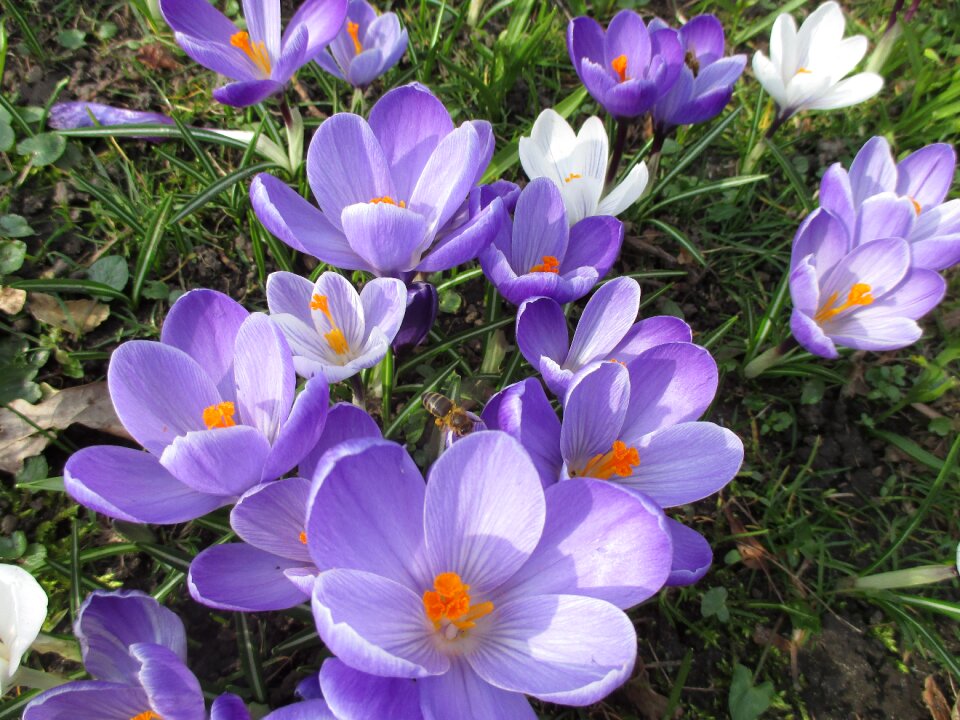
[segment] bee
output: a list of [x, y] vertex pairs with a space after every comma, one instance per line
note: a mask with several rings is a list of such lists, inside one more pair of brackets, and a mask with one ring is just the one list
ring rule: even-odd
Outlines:
[[451, 431], [458, 436], [462, 436], [471, 432], [474, 427], [474, 422], [465, 410], [448, 397], [436, 392], [425, 392], [422, 397], [422, 402], [425, 409], [435, 418], [435, 422], [438, 427]]
[[698, 58], [692, 51], [688, 50], [685, 54], [684, 62], [691, 70], [695, 78], [699, 74], [700, 66]]

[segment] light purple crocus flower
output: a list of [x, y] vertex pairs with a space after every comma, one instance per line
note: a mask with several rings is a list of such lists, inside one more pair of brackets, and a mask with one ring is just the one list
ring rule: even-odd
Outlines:
[[498, 197], [476, 214], [461, 211], [492, 157], [494, 141], [489, 122], [469, 120], [456, 129], [444, 105], [423, 85], [413, 84], [390, 90], [372, 107], [369, 122], [357, 115], [342, 112], [324, 121], [313, 137], [307, 156], [307, 176], [320, 210], [270, 174], [257, 175], [249, 191], [256, 215], [268, 230], [290, 246], [339, 268], [364, 270], [381, 277], [396, 277], [409, 280], [415, 272], [437, 272], [471, 260], [492, 238], [503, 219], [503, 203]]
[[23, 714], [23, 720], [157, 720], [164, 718], [189, 720], [250, 720], [242, 700], [226, 693], [215, 700], [208, 717], [201, 688], [196, 678], [186, 665], [187, 642], [183, 624], [177, 616], [146, 594], [136, 591], [105, 592], [97, 590], [85, 600], [78, 613], [74, 630], [79, 642], [85, 669], [95, 680], [70, 682], [42, 693], [30, 701]]
[[[574, 378], [563, 402], [563, 423], [559, 422], [539, 383], [533, 378], [509, 387], [491, 398], [481, 415], [489, 428], [502, 430], [517, 438], [533, 458], [544, 487], [562, 486], [573, 478], [595, 477], [651, 499], [665, 509], [688, 504], [717, 492], [735, 476], [743, 460], [743, 446], [736, 434], [711, 422], [696, 422], [713, 400], [717, 386], [717, 366], [707, 350], [690, 343], [667, 343], [646, 350], [625, 367], [617, 362], [606, 362]], [[673, 564], [667, 585], [688, 585], [700, 579], [708, 570], [713, 557], [708, 543], [699, 533], [671, 519], [667, 519], [674, 543]]]
[[175, 39], [187, 55], [200, 64], [234, 81], [213, 91], [214, 98], [223, 104], [239, 107], [253, 105], [274, 94], [279, 93], [297, 70], [318, 56], [335, 36], [343, 24], [347, 8], [347, 0], [306, 0], [298, 9], [281, 35], [281, 0], [242, 0], [247, 30], [242, 30], [206, 0], [160, 0], [160, 9], [165, 19], [175, 33]]
[[211, 290], [194, 290], [182, 296], [172, 307], [163, 326], [160, 342], [135, 340], [120, 345], [111, 356], [107, 380], [115, 411], [126, 429], [148, 452], [117, 446], [94, 446], [81, 449], [69, 458], [63, 471], [66, 490], [76, 501], [107, 516], [138, 523], [167, 524], [188, 521], [229, 503], [257, 484], [278, 478], [293, 468], [313, 448], [324, 427], [329, 399], [328, 385], [322, 377], [310, 380], [295, 399], [296, 380], [291, 353], [281, 330], [265, 314], [250, 314], [230, 297]]
[[403, 282], [393, 278], [379, 278], [369, 281], [359, 294], [346, 278], [334, 272], [323, 272], [315, 283], [289, 272], [274, 272], [268, 278], [266, 290], [271, 320], [281, 328], [292, 350], [294, 366], [298, 374], [306, 378], [325, 377], [331, 383], [346, 379], [380, 362], [386, 354], [399, 328], [406, 308], [407, 292]]
[[627, 494], [615, 485], [582, 478], [543, 491], [529, 456], [516, 441], [501, 432], [479, 432], [456, 443], [433, 464], [427, 484], [403, 446], [386, 441], [370, 440], [345, 443], [327, 453], [315, 475], [307, 530], [310, 552], [322, 570], [314, 585], [313, 612], [321, 639], [344, 664], [373, 676], [416, 679], [422, 714], [429, 718], [533, 720], [536, 716], [523, 694], [562, 704], [585, 705], [598, 701], [630, 676], [636, 657], [636, 632], [623, 610], [657, 593], [670, 571], [671, 540], [656, 504]]
[[692, 332], [685, 322], [673, 316], [657, 316], [634, 322], [639, 311], [641, 290], [638, 281], [622, 276], [603, 284], [586, 304], [571, 341], [562, 307], [552, 299], [544, 297], [533, 298], [523, 303], [517, 312], [516, 331], [517, 343], [523, 355], [540, 374], [551, 392], [561, 398], [577, 374], [602, 362], [613, 361], [628, 364], [650, 347], [670, 342], [691, 342]]
[[[658, 134], [664, 136], [677, 126], [704, 122], [718, 115], [732, 98], [733, 86], [742, 74], [746, 63], [746, 54], [724, 57], [725, 45], [724, 30], [719, 20], [713, 15], [705, 14], [693, 17], [679, 29], [678, 34], [684, 56], [684, 63], [674, 85], [658, 99], [652, 111], [655, 126]], [[669, 28], [661, 19], [655, 18], [649, 24], [650, 33]]]
[[578, 75], [592, 97], [612, 115], [619, 118], [635, 118], [647, 112], [676, 82], [684, 63], [684, 54], [677, 32], [671, 29], [648, 29], [639, 15], [632, 10], [621, 10], [611, 21], [606, 32], [596, 20], [584, 16], [575, 18], [568, 24], [567, 41], [569, 55]]
[[243, 542], [214, 545], [201, 552], [191, 563], [188, 579], [189, 594], [197, 601], [210, 607], [248, 612], [286, 609], [310, 600], [313, 582], [318, 570], [307, 549], [306, 518], [312, 476], [325, 452], [347, 440], [382, 437], [378, 426], [365, 411], [349, 403], [338, 403], [331, 408], [318, 443], [299, 463], [300, 476], [260, 484], [244, 494], [231, 510], [230, 525]]
[[[53, 104], [48, 115], [48, 123], [53, 129], [64, 130], [88, 127], [155, 123], [153, 124], [175, 125], [174, 119], [162, 113], [130, 110], [99, 103], [77, 101]], [[142, 136], [144, 140], [159, 141], [163, 138]]]
[[791, 327], [794, 338], [811, 353], [828, 358], [838, 358], [837, 346], [876, 351], [892, 350], [908, 346], [920, 338], [922, 331], [916, 321], [939, 303], [945, 293], [946, 283], [934, 270], [912, 267], [910, 243], [903, 239], [914, 212], [910, 201], [887, 192], [867, 199], [860, 208], [855, 234], [851, 236], [846, 225], [824, 207], [813, 212], [802, 224], [794, 240], [789, 281], [793, 305]]
[[401, 28], [397, 14], [390, 12], [378, 16], [375, 9], [365, 0], [350, 0], [344, 25], [336, 37], [332, 40], [327, 51], [319, 54], [315, 60], [324, 70], [358, 88], [364, 88], [395, 65], [406, 51], [408, 40], [407, 29]]
[[[889, 144], [885, 138], [877, 136], [872, 138], [859, 150], [848, 171], [839, 163], [832, 165], [823, 176], [820, 187], [820, 205], [827, 209], [843, 223], [852, 237], [859, 225], [870, 220], [865, 216], [876, 213], [871, 208], [877, 195], [887, 199], [891, 193], [905, 200], [888, 235], [902, 237], [910, 243], [913, 267], [942, 270], [960, 262], [960, 199], [944, 202], [953, 180], [956, 166], [956, 153], [951, 145], [943, 143], [929, 145], [908, 155], [898, 163], [894, 160]], [[908, 211], [912, 207], [913, 217]]]
[[480, 263], [487, 278], [509, 302], [518, 305], [529, 298], [539, 296], [549, 297], [560, 303], [567, 303], [583, 297], [609, 270], [619, 253], [623, 238], [623, 224], [612, 216], [589, 216], [569, 228], [562, 194], [549, 178], [538, 178], [531, 181], [520, 194], [512, 222], [505, 220], [493, 242], [480, 254]]

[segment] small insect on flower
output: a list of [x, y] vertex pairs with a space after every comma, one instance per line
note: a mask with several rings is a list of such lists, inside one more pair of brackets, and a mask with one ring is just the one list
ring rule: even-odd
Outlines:
[[463, 436], [475, 430], [475, 423], [466, 410], [447, 397], [437, 392], [425, 392], [422, 397], [423, 407], [435, 417], [436, 426], [452, 432], [458, 436]]

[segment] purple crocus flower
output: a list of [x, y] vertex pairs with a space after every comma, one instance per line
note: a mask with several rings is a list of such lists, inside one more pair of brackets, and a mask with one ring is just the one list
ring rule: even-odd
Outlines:
[[[674, 85], [656, 101], [652, 112], [655, 125], [659, 135], [664, 135], [676, 126], [704, 122], [717, 116], [732, 98], [733, 86], [742, 74], [746, 63], [746, 55], [740, 54], [724, 58], [725, 43], [724, 30], [719, 20], [713, 14], [696, 15], [677, 31], [684, 56], [684, 63]], [[656, 18], [649, 23], [650, 33], [669, 28], [662, 20]]]
[[627, 494], [614, 485], [583, 478], [543, 490], [529, 456], [515, 440], [500, 432], [479, 432], [452, 445], [431, 468], [427, 485], [404, 447], [387, 441], [370, 440], [345, 443], [327, 453], [315, 475], [307, 530], [309, 550], [322, 569], [314, 587], [313, 612], [321, 638], [346, 666], [375, 676], [416, 679], [422, 713], [427, 718], [536, 718], [523, 694], [562, 704], [585, 705], [599, 700], [629, 677], [636, 657], [636, 632], [623, 610], [657, 593], [670, 571], [671, 540], [656, 504]]
[[299, 469], [303, 477], [294, 477], [258, 485], [243, 495], [231, 511], [230, 525], [243, 542], [210, 546], [191, 562], [188, 583], [191, 596], [203, 605], [223, 609], [250, 612], [285, 609], [309, 601], [317, 569], [307, 550], [306, 520], [312, 475], [325, 452], [346, 440], [382, 437], [378, 426], [364, 410], [347, 403], [339, 403], [330, 410], [323, 432], [317, 444], [300, 463]]
[[269, 96], [280, 92], [298, 69], [317, 57], [335, 36], [343, 24], [347, 8], [347, 0], [305, 0], [290, 21], [281, 36], [281, 0], [242, 0], [247, 30], [240, 30], [234, 23], [204, 0], [160, 0], [160, 9], [165, 19], [175, 33], [175, 39], [187, 55], [200, 64], [234, 81], [213, 91], [214, 98], [223, 104], [240, 107], [256, 104]]
[[660, 97], [667, 93], [676, 81], [684, 64], [684, 54], [677, 32], [671, 29], [648, 29], [639, 15], [631, 10], [622, 10], [612, 19], [606, 32], [598, 22], [588, 17], [577, 17], [569, 22], [567, 34], [567, 44], [570, 57], [578, 75], [592, 97], [612, 115], [619, 118], [635, 118], [650, 110]]
[[[877, 136], [870, 139], [858, 152], [848, 173], [839, 162], [831, 166], [824, 175], [820, 187], [820, 203], [842, 222], [852, 237], [859, 225], [869, 221], [876, 196], [889, 197], [890, 192], [905, 199], [891, 236], [903, 237], [910, 243], [913, 267], [941, 270], [960, 262], [960, 199], [944, 202], [953, 180], [956, 164], [956, 153], [951, 145], [943, 143], [932, 144], [912, 153], [897, 163], [885, 138]], [[907, 211], [912, 206], [914, 217]]]
[[77, 502], [108, 516], [132, 522], [164, 524], [188, 521], [232, 502], [256, 484], [275, 479], [293, 468], [316, 443], [326, 420], [330, 392], [323, 377], [310, 380], [295, 400], [296, 380], [292, 358], [282, 331], [263, 314], [251, 314], [227, 296], [211, 290], [193, 290], [176, 301], [163, 326], [160, 341], [129, 341], [114, 350], [108, 371], [108, 386], [117, 415], [128, 432], [147, 452], [116, 446], [91, 446], [71, 455], [63, 471], [67, 491]]
[[325, 120], [312, 139], [307, 156], [307, 176], [320, 210], [270, 174], [257, 175], [249, 191], [256, 215], [268, 230], [290, 246], [339, 268], [364, 270], [381, 277], [411, 278], [415, 272], [437, 272], [471, 260], [492, 238], [503, 219], [502, 201], [497, 198], [475, 215], [460, 210], [492, 158], [494, 140], [489, 122], [469, 120], [456, 129], [444, 105], [423, 85], [413, 84], [390, 90], [372, 107], [369, 123], [357, 114], [341, 113]]
[[935, 271], [911, 266], [910, 244], [902, 238], [912, 219], [913, 210], [909, 200], [895, 197], [891, 192], [867, 198], [858, 214], [858, 232], [851, 237], [845, 223], [825, 208], [816, 209], [802, 224], [794, 240], [789, 283], [794, 307], [791, 318], [792, 335], [809, 352], [827, 358], [838, 358], [837, 346], [878, 351], [902, 348], [918, 340], [922, 332], [916, 321], [941, 301], [947, 284]]
[[364, 88], [395, 65], [405, 52], [408, 42], [408, 31], [402, 28], [395, 13], [389, 12], [378, 16], [376, 10], [365, 0], [350, 0], [344, 25], [336, 37], [332, 40], [327, 51], [319, 54], [315, 60], [324, 70], [358, 88]]
[[623, 224], [612, 216], [589, 216], [569, 228], [561, 192], [549, 178], [538, 178], [531, 181], [520, 194], [512, 223], [508, 220], [504, 222], [494, 240], [480, 255], [480, 263], [487, 278], [509, 302], [518, 305], [529, 298], [537, 296], [549, 297], [560, 303], [567, 303], [583, 297], [609, 270], [619, 253], [623, 238]]
[[562, 307], [551, 298], [539, 297], [525, 301], [518, 309], [516, 327], [517, 344], [527, 361], [538, 370], [549, 390], [559, 397], [563, 396], [576, 374], [605, 361], [613, 361], [628, 364], [648, 348], [670, 342], [691, 342], [692, 334], [688, 324], [673, 316], [657, 316], [634, 322], [639, 310], [641, 290], [638, 281], [623, 276], [603, 284], [589, 300], [578, 323], [571, 344]]
[[[491, 398], [481, 415], [489, 428], [502, 430], [517, 438], [534, 459], [543, 486], [563, 485], [572, 478], [597, 478], [649, 498], [665, 509], [690, 503], [717, 492], [735, 476], [743, 460], [743, 446], [736, 434], [710, 422], [696, 422], [712, 401], [717, 387], [717, 367], [708, 351], [691, 343], [667, 343], [646, 350], [625, 367], [617, 362], [606, 362], [574, 378], [563, 402], [563, 423], [559, 422], [539, 383], [533, 378], [509, 387]], [[674, 541], [673, 565], [667, 585], [687, 585], [699, 580], [708, 570], [713, 556], [707, 541], [697, 532], [671, 519], [667, 521]]]
[[[184, 628], [179, 618], [148, 595], [135, 591], [108, 592], [96, 591], [89, 596], [80, 608], [75, 625], [75, 634], [79, 642], [85, 668], [95, 680], [71, 682], [41, 693], [28, 704], [23, 715], [23, 720], [159, 720], [163, 718], [182, 720], [208, 720], [203, 694], [196, 678], [186, 665], [187, 644]], [[214, 702], [209, 716], [211, 720], [249, 720], [249, 715], [242, 701], [234, 695], [222, 695]]]
[[392, 343], [393, 349], [398, 352], [416, 347], [424, 340], [433, 326], [439, 307], [439, 296], [434, 284], [418, 281], [410, 283], [407, 287], [406, 307], [402, 322]]
[[380, 362], [386, 354], [399, 328], [406, 308], [407, 292], [403, 282], [393, 278], [377, 278], [368, 282], [360, 293], [341, 275], [329, 271], [323, 273], [315, 283], [289, 272], [274, 272], [268, 278], [266, 291], [271, 318], [282, 330], [292, 350], [294, 367], [299, 375], [308, 378], [323, 376], [331, 383], [346, 379]]
[[[169, 125], [176, 124], [172, 118], [162, 113], [131, 110], [98, 103], [77, 101], [57, 103], [52, 106], [48, 118], [48, 123], [53, 129], [64, 130], [96, 126], [110, 126], [151, 123]], [[142, 136], [144, 140], [159, 141], [163, 138]]]

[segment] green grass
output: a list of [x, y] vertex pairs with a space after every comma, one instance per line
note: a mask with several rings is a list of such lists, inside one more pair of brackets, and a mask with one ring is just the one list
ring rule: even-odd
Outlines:
[[[758, 380], [743, 378], [743, 363], [788, 336], [789, 298], [780, 285], [797, 222], [813, 206], [820, 175], [834, 160], [846, 163], [869, 136], [883, 134], [899, 156], [931, 142], [955, 140], [960, 130], [960, 45], [956, 40], [957, 11], [923, 4], [883, 68], [887, 86], [878, 98], [846, 111], [803, 115], [784, 126], [749, 177], [738, 175], [770, 107], [748, 69], [723, 117], [686, 130], [666, 145], [654, 194], [624, 215], [629, 238], [616, 271], [638, 277], [644, 290], [643, 314], [684, 315], [721, 365], [721, 389], [708, 417], [737, 431], [748, 451], [742, 472], [722, 494], [679, 513], [710, 539], [716, 553], [713, 572], [693, 588], [666, 591], [636, 612], [643, 672], [602, 707], [580, 710], [543, 707], [542, 718], [648, 718], [683, 708], [685, 718], [728, 717], [730, 696], [769, 707], [769, 717], [808, 718], [819, 688], [808, 685], [803, 666], [827, 625], [848, 624], [919, 692], [927, 673], [957, 673], [956, 585], [860, 596], [838, 591], [838, 582], [855, 575], [952, 560], [960, 503], [960, 469], [945, 460], [960, 431], [957, 358], [960, 354], [960, 283], [953, 273], [947, 300], [927, 319], [925, 340], [901, 352], [824, 361], [801, 352]], [[125, 339], [156, 337], [169, 304], [185, 290], [202, 285], [225, 291], [252, 309], [264, 309], [263, 280], [275, 268], [317, 274], [322, 268], [284, 247], [255, 222], [246, 193], [251, 174], [269, 168], [307, 192], [303, 167], [293, 177], [264, 158], [195, 127], [247, 128], [284, 146], [282, 123], [272, 105], [234, 112], [211, 101], [214, 75], [189, 63], [144, 3], [25, 2], [4, 5], [5, 82], [0, 102], [0, 141], [8, 124], [15, 141], [0, 157], [0, 216], [23, 215], [0, 254], [3, 286], [105, 303], [110, 317], [83, 336], [37, 321], [28, 313], [0, 314], [2, 402], [103, 378], [109, 352]], [[580, 89], [565, 52], [565, 8], [577, 15], [587, 9], [582, 1], [505, 0], [485, 3], [471, 29], [465, 3], [420, 1], [397, 7], [412, 39], [404, 62], [362, 97], [310, 66], [298, 75], [309, 102], [292, 93], [311, 132], [326, 114], [352, 108], [366, 112], [387, 87], [415, 80], [429, 84], [459, 120], [484, 117], [493, 123], [498, 142], [490, 177], [521, 179], [515, 144], [542, 108], [559, 105], [576, 125], [598, 108]], [[66, 455], [92, 439], [75, 429], [55, 436], [46, 452], [0, 488], [0, 515], [17, 519], [0, 536], [0, 560], [25, 562], [51, 595], [48, 630], [66, 633], [78, 600], [92, 588], [136, 584], [184, 611], [190, 604], [183, 585], [185, 564], [202, 548], [231, 536], [225, 513], [173, 528], [140, 528], [110, 522], [74, 505], [55, 487]], [[480, 403], [500, 386], [533, 373], [513, 347], [511, 309], [485, 290], [477, 269], [467, 266], [435, 276], [445, 310], [426, 349], [394, 366], [386, 435], [409, 444], [418, 463], [428, 459], [420, 392], [437, 387]], [[291, 612], [283, 639], [271, 624], [215, 612], [200, 625], [193, 607], [187, 624], [198, 633], [233, 627], [239, 643], [235, 663], [225, 658], [226, 677], [204, 689], [217, 693], [224, 687], [261, 702], [287, 673], [315, 670], [323, 655], [306, 612]], [[167, 132], [180, 138], [155, 146], [102, 129], [76, 133], [64, 143], [43, 130], [45, 107], [80, 91], [101, 102], [174, 113], [183, 124]], [[739, 52], [764, 46], [779, 3], [693, 2], [685, 12], [716, 12]], [[870, 0], [845, 5], [849, 25], [876, 42], [885, 23], [886, 5]], [[181, 62], [184, 71], [158, 70], [135, 59], [139, 51], [156, 44]], [[652, 15], [646, 2], [591, 3], [594, 15], [608, 17], [621, 5]], [[43, 154], [18, 153], [18, 144], [38, 136]], [[494, 323], [476, 327], [459, 321], [469, 309]], [[794, 685], [788, 643], [795, 643], [802, 664]], [[21, 700], [0, 705], [0, 718], [18, 717]], [[204, 638], [194, 635], [193, 659]], [[33, 656], [32, 668], [50, 660]]]

